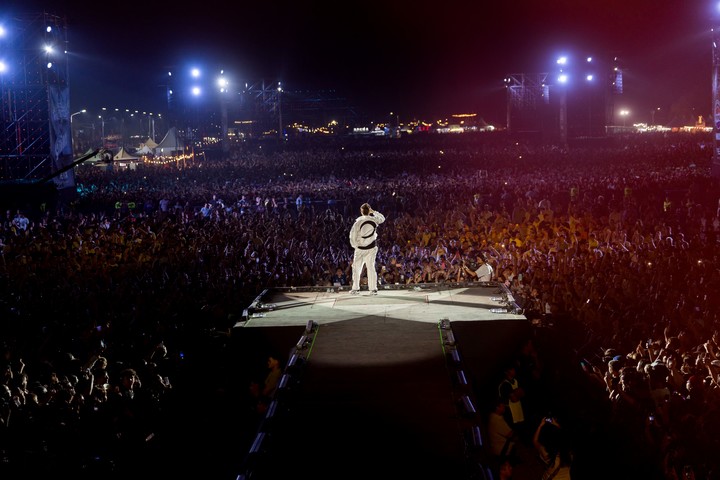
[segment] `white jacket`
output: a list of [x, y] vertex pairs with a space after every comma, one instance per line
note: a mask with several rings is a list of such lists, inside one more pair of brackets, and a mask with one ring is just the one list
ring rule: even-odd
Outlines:
[[349, 233], [349, 240], [352, 247], [355, 248], [365, 249], [374, 244], [377, 238], [377, 226], [381, 224], [385, 221], [384, 215], [374, 210], [370, 215], [360, 215], [355, 221]]

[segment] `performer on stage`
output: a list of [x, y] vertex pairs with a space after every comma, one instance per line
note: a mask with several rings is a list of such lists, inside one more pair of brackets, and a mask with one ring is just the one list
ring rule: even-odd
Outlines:
[[360, 282], [363, 266], [367, 267], [368, 288], [372, 295], [377, 295], [377, 272], [375, 266], [376, 257], [378, 249], [377, 244], [377, 227], [385, 221], [385, 217], [380, 212], [374, 211], [368, 203], [364, 203], [360, 208], [361, 215], [355, 221], [349, 233], [349, 238], [351, 246], [355, 249], [352, 268], [352, 289], [350, 293], [355, 295], [359, 294], [360, 286]]

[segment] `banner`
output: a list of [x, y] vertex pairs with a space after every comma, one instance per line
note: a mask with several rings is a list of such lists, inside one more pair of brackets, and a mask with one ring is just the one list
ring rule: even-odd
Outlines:
[[[70, 115], [69, 88], [63, 85], [48, 85], [49, 121], [50, 152], [52, 164], [51, 172], [54, 173], [62, 170], [73, 162], [72, 153], [72, 137]], [[67, 169], [53, 178], [58, 190], [75, 188], [74, 169]]]

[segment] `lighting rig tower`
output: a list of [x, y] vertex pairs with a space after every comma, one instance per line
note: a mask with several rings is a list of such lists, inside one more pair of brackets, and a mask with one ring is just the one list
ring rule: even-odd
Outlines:
[[[720, 26], [717, 26], [712, 29], [712, 100], [714, 146], [711, 173], [713, 177], [720, 178]], [[720, 3], [716, 9], [716, 16], [720, 11]]]
[[507, 106], [506, 127], [509, 133], [516, 133], [520, 131], [541, 131], [543, 127], [544, 110], [549, 101], [549, 87], [546, 82], [549, 73], [541, 73], [533, 74], [520, 73], [507, 75], [505, 79]]
[[277, 82], [277, 84], [268, 84], [264, 79], [246, 88], [243, 93], [250, 101], [242, 103], [251, 109], [249, 112], [261, 131], [274, 129], [276, 124], [280, 126], [280, 130], [277, 135], [282, 136], [282, 126], [281, 97], [283, 90], [281, 82]]
[[0, 76], [0, 180], [29, 180], [52, 179], [57, 189], [71, 191], [75, 186], [73, 170], [69, 167], [73, 161], [72, 153], [71, 118], [68, 81], [67, 26], [64, 18], [46, 13], [14, 17], [9, 23], [2, 24], [3, 35], [0, 39], [1, 50], [4, 55]]

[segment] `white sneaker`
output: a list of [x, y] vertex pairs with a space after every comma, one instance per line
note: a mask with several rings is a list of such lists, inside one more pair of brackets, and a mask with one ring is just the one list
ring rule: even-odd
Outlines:
[[348, 292], [352, 295], [359, 295], [359, 290], [351, 290]]
[[378, 295], [378, 291], [376, 290], [372, 290], [371, 293], [371, 295]]

